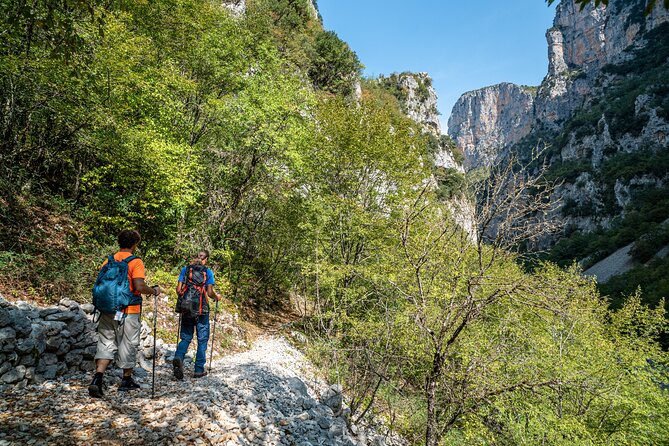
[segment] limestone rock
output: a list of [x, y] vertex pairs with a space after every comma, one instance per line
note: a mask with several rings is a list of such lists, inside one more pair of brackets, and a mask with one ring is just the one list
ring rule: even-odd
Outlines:
[[222, 4], [235, 16], [241, 16], [245, 14], [246, 8], [246, 0], [223, 0]]
[[342, 410], [343, 398], [341, 385], [331, 385], [327, 390], [321, 397], [321, 402], [325, 405], [331, 408], [334, 413], [337, 414]]
[[454, 106], [448, 122], [448, 133], [465, 154], [465, 168], [472, 169], [483, 166], [487, 167], [493, 165], [504, 152], [504, 148], [518, 142], [530, 132], [531, 126], [534, 121], [534, 91], [528, 87], [523, 87], [509, 83], [503, 83], [469, 92], [461, 96]]
[[61, 312], [54, 313], [49, 315], [45, 317], [45, 320], [50, 321], [59, 321], [68, 322], [74, 319], [77, 315], [77, 313], [70, 311], [59, 311]]
[[5, 373], [0, 377], [0, 381], [8, 384], [12, 384], [22, 380], [25, 375], [26, 368], [23, 366], [19, 366], [11, 369]]
[[0, 307], [0, 328], [6, 327], [10, 324], [11, 320], [10, 314], [8, 310], [4, 307]]
[[94, 304], [86, 303], [88, 304], [84, 304], [80, 305], [81, 310], [82, 310], [87, 314], [93, 314], [95, 310], [95, 307], [92, 305]]
[[287, 379], [287, 385], [299, 396], [308, 397], [308, 391], [307, 387], [302, 380], [296, 377], [292, 377]]
[[14, 309], [10, 311], [11, 324], [17, 332], [17, 335], [22, 337], [30, 334], [31, 330], [31, 320], [28, 316], [32, 312], [29, 310]]
[[[587, 232], [599, 227], [608, 227], [630, 202], [636, 190], [644, 188], [661, 188], [669, 184], [669, 174], [641, 172], [638, 176], [605, 181], [600, 174], [608, 159], [618, 154], [644, 150], [655, 151], [666, 150], [669, 145], [669, 121], [666, 114], [666, 105], [659, 106], [663, 99], [662, 95], [655, 95], [650, 87], [633, 99], [633, 113], [625, 103], [627, 117], [636, 127], [632, 130], [615, 122], [609, 110], [605, 114], [584, 117], [598, 104], [610, 104], [610, 98], [606, 95], [612, 86], [633, 80], [642, 85], [646, 80], [643, 73], [618, 74], [610, 68], [627, 61], [633, 61], [634, 51], [666, 37], [666, 33], [650, 38], [646, 34], [669, 22], [669, 11], [658, 3], [649, 16], [644, 16], [639, 1], [611, 0], [607, 6], [595, 7], [592, 1], [583, 10], [572, 0], [562, 0], [557, 8], [553, 25], [546, 33], [548, 48], [548, 73], [536, 91], [506, 83], [465, 93], [455, 105], [449, 121], [448, 132], [465, 154], [465, 165], [470, 168], [504, 163], [510, 153], [529, 158], [529, 151], [546, 144], [554, 146], [548, 163], [578, 166], [552, 197], [563, 208], [540, 218], [558, 218], [569, 228]], [[535, 249], [548, 249], [561, 235], [555, 233], [535, 242]]]

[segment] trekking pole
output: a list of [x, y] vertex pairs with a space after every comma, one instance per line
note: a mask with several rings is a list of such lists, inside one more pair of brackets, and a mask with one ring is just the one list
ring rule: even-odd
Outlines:
[[177, 337], [175, 351], [175, 355], [176, 353], [176, 347], [177, 349], [180, 341], [181, 324], [182, 318], [182, 313], [179, 313], [178, 328], [177, 333]]
[[213, 356], [215, 333], [216, 321], [219, 301], [217, 299], [215, 307], [215, 312], [213, 328], [212, 333], [212, 342], [210, 355], [209, 374], [211, 374], [211, 371]]
[[153, 329], [153, 336], [154, 340], [153, 347], [153, 353], [152, 374], [152, 399], [156, 398], [155, 397], [155, 373], [156, 351], [156, 346], [157, 310], [157, 294], [154, 294], [154, 306]]

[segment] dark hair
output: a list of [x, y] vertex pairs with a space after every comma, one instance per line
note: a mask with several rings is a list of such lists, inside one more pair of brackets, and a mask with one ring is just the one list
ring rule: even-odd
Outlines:
[[137, 244], [141, 241], [141, 237], [138, 231], [134, 230], [124, 230], [119, 233], [118, 238], [118, 244], [121, 249], [128, 249], [132, 248], [136, 244]]
[[207, 250], [204, 249], [199, 251], [197, 257], [201, 256], [199, 255], [201, 254], [205, 254], [204, 259], [208, 259], [208, 258], [210, 254], [208, 250]]

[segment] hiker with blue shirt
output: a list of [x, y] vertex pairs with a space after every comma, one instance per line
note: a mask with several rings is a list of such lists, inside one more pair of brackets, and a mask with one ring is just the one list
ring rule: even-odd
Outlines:
[[221, 298], [214, 290], [215, 281], [213, 271], [206, 266], [210, 252], [202, 249], [194, 258], [192, 263], [181, 270], [176, 291], [178, 296], [176, 310], [180, 315], [180, 338], [173, 362], [173, 373], [177, 379], [182, 380], [184, 375], [183, 370], [183, 364], [184, 358], [195, 332], [197, 333], [197, 351], [195, 359], [194, 377], [199, 378], [208, 374], [205, 370], [206, 354], [210, 331], [208, 296], [217, 301]]

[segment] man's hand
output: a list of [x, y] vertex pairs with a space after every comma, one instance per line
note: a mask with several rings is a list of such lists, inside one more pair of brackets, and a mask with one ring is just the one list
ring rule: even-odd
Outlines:
[[143, 278], [133, 278], [133, 288], [138, 291], [142, 294], [147, 295], [158, 295], [164, 291], [157, 285], [153, 287], [147, 286]]

